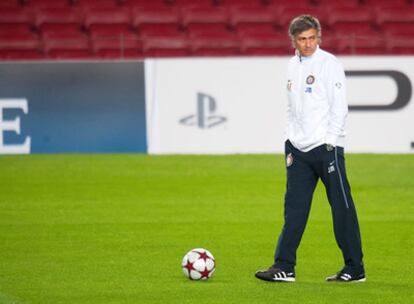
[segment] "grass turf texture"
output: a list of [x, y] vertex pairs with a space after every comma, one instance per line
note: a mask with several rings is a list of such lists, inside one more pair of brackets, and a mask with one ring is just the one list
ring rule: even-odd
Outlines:
[[[414, 277], [413, 271], [414, 177], [414, 155], [351, 155], [347, 156], [347, 169], [359, 215], [368, 281], [361, 284], [325, 283], [324, 278], [342, 268], [342, 258], [334, 240], [330, 211], [321, 182], [315, 194], [309, 222], [298, 252], [297, 282], [293, 284], [274, 284], [254, 279], [254, 272], [271, 264], [275, 244], [283, 222], [283, 199], [285, 183], [284, 158], [280, 155], [188, 156], [103, 155], [61, 155], [1, 156], [0, 164], [0, 303], [276, 303], [413, 303]], [[204, 247], [212, 251], [217, 260], [217, 269], [213, 278], [205, 282], [191, 281], [185, 278], [180, 268], [181, 259], [188, 250], [195, 247]]]

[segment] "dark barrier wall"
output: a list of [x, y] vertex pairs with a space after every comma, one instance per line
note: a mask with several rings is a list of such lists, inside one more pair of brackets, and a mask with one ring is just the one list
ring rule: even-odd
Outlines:
[[[36, 63], [0, 64], [0, 109], [3, 117], [0, 116], [0, 130], [2, 134], [3, 148], [14, 145], [21, 145], [29, 139], [31, 153], [65, 153], [78, 152], [82, 153], [131, 152], [147, 153], [145, 113], [145, 93], [144, 62], [111, 62], [105, 63], [99, 62], [68, 62], [66, 63]], [[13, 103], [11, 99], [27, 99], [27, 114], [22, 107], [8, 107], [7, 102]], [[14, 121], [20, 119], [20, 134], [14, 129], [5, 127], [5, 123]]]

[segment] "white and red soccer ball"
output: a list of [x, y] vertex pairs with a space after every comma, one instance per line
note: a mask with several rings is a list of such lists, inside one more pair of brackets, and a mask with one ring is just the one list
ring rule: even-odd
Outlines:
[[213, 255], [208, 250], [201, 248], [196, 248], [191, 250], [183, 257], [182, 264], [182, 268], [184, 273], [189, 279], [194, 280], [206, 280], [210, 278], [213, 274], [215, 270], [215, 260]]

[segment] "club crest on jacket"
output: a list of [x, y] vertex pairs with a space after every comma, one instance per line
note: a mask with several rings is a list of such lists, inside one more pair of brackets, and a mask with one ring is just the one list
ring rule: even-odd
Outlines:
[[306, 79], [306, 83], [309, 85], [313, 84], [315, 81], [315, 77], [313, 75], [309, 75]]

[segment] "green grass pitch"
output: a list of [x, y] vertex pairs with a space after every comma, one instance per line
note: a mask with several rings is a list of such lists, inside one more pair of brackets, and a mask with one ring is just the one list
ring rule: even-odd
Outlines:
[[[271, 265], [275, 243], [283, 222], [283, 198], [286, 179], [283, 155], [175, 156], [119, 155], [41, 155], [0, 157], [0, 303], [54, 303], [262, 303], [414, 303], [414, 155], [365, 155], [349, 154], [346, 159], [349, 177], [360, 221], [367, 276], [367, 283], [339, 284], [324, 282], [324, 278], [342, 268], [342, 258], [334, 240], [330, 211], [322, 185], [315, 192], [310, 218], [298, 253], [297, 282], [293, 284], [277, 284], [260, 281], [254, 278], [254, 271]], [[212, 280], [202, 282], [185, 279], [180, 266], [183, 255], [193, 247], [206, 247], [216, 256], [217, 268]]]

